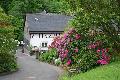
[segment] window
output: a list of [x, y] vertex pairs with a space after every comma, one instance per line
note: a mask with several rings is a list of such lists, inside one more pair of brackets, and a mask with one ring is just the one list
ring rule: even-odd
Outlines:
[[47, 43], [45, 43], [45, 47], [47, 47]]
[[39, 33], [39, 39], [40, 37], [41, 33], [40, 35]]
[[45, 38], [47, 38], [47, 35], [45, 35]]
[[49, 38], [52, 38], [52, 35], [49, 35]]
[[47, 47], [47, 42], [43, 42], [42, 45], [42, 47]]
[[42, 37], [43, 39], [43, 35], [42, 33]]
[[34, 36], [34, 34], [30, 34], [30, 38], [33, 38]]

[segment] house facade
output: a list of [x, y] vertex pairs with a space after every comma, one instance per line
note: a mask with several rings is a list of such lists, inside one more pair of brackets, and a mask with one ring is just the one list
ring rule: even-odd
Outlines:
[[65, 28], [68, 24], [68, 21], [72, 18], [69, 16], [59, 14], [47, 13], [43, 12], [45, 13], [28, 14], [26, 14], [26, 18], [24, 32], [24, 38], [25, 46], [27, 47], [28, 45], [32, 47], [37, 47], [41, 50], [48, 50], [48, 46], [52, 43], [54, 37], [58, 36], [62, 34]]
[[52, 43], [54, 37], [58, 36], [63, 32], [59, 32], [55, 31], [57, 32], [34, 32], [30, 33], [30, 45], [33, 47], [37, 47], [41, 49], [39, 50], [48, 50], [48, 46]]

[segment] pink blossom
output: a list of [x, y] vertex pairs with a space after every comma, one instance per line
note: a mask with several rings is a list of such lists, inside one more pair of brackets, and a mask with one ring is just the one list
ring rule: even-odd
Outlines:
[[67, 63], [67, 65], [70, 65], [72, 61], [70, 60], [68, 60]]
[[65, 50], [65, 54], [68, 54], [69, 51], [67, 50]]
[[76, 32], [75, 29], [71, 28], [68, 33], [69, 34], [75, 33]]
[[64, 58], [68, 56], [67, 55], [65, 52], [64, 57]]
[[64, 37], [65, 39], [69, 36], [68, 35], [67, 33], [64, 33]]
[[105, 53], [106, 52], [105, 49], [102, 49], [102, 53]]
[[76, 53], [80, 50], [76, 47], [74, 50]]
[[71, 38], [70, 41], [71, 43], [73, 40], [73, 38]]
[[62, 58], [65, 58], [65, 55], [64, 54], [60, 54], [61, 59]]
[[102, 58], [105, 59], [106, 59], [106, 54], [104, 53], [102, 53]]
[[73, 41], [73, 38], [68, 38], [67, 42], [69, 43]]
[[102, 58], [108, 62], [110, 61], [110, 56], [108, 56], [104, 53], [102, 53]]
[[62, 43], [59, 41], [57, 41], [56, 44], [60, 45]]
[[81, 38], [80, 34], [76, 34], [75, 37], [77, 40]]
[[88, 49], [95, 49], [97, 46], [94, 44], [90, 44], [88, 47]]
[[63, 43], [65, 42], [65, 38], [63, 38], [60, 40], [62, 44]]
[[[109, 63], [110, 59], [110, 56], [106, 54], [107, 52], [107, 50], [106, 49], [102, 49], [102, 57], [101, 55], [102, 59], [97, 61], [97, 63], [101, 64], [105, 64], [104, 65]], [[99, 51], [98, 50], [98, 52], [99, 52]]]
[[68, 44], [66, 43], [63, 45], [66, 46]]
[[103, 59], [102, 59], [100, 60], [97, 61], [97, 63], [104, 65], [109, 63], [105, 60]]
[[99, 49], [95, 52], [100, 53], [101, 50]]
[[96, 47], [96, 45], [94, 44], [92, 44], [92, 48], [95, 49]]

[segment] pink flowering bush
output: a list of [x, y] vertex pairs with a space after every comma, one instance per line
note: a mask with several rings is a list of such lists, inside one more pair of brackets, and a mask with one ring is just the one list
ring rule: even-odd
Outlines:
[[58, 54], [57, 54], [60, 59], [61, 57], [62, 64], [67, 65], [67, 66], [75, 68], [78, 67], [82, 70], [80, 71], [86, 71], [96, 65], [97, 65], [97, 61], [98, 57], [96, 56], [96, 52], [90, 51], [87, 47], [89, 46], [87, 46], [89, 43], [89, 38], [84, 36], [84, 35], [79, 34], [75, 29], [70, 29], [69, 31], [64, 33], [63, 35], [56, 37], [49, 48], [54, 48], [56, 49]]
[[110, 53], [109, 48], [101, 48], [104, 47], [102, 42], [101, 41], [97, 41], [93, 43], [88, 45], [88, 49], [95, 51], [96, 49], [97, 56], [98, 58], [97, 63], [103, 65], [105, 65], [109, 63], [111, 58], [110, 54], [109, 51]]
[[109, 54], [108, 55], [109, 49], [107, 48], [105, 49], [101, 49], [103, 50], [98, 49], [97, 52], [99, 54], [98, 57], [100, 59], [96, 61], [98, 62], [96, 63], [104, 65], [109, 63], [110, 62], [110, 58], [111, 58]]
[[102, 35], [102, 36], [98, 34], [93, 37], [89, 36], [89, 34], [87, 35], [78, 33], [75, 29], [71, 29], [69, 30], [62, 35], [55, 38], [52, 43], [50, 47], [51, 48], [52, 48], [56, 49], [57, 53], [57, 57], [61, 59], [62, 64], [66, 65], [73, 68], [78, 68], [82, 71], [84, 72], [95, 67], [95, 66], [108, 64], [110, 62], [111, 58], [109, 49], [106, 47], [110, 47], [109, 46], [107, 42], [109, 41], [105, 40], [107, 38], [103, 36], [105, 35]]

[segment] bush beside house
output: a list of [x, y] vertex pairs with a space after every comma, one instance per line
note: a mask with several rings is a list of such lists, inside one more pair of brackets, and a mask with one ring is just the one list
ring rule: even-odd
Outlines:
[[54, 64], [54, 60], [57, 58], [57, 54], [56, 49], [51, 49], [43, 53], [40, 53], [39, 60], [42, 61], [49, 63]]
[[[62, 64], [63, 64], [69, 67], [74, 68], [79, 68], [81, 71], [86, 72], [86, 71], [91, 69], [100, 64], [105, 65], [103, 64], [107, 64], [109, 63], [111, 58], [112, 58], [110, 52], [111, 54], [112, 49], [107, 47], [108, 46], [104, 46], [104, 44], [108, 44], [104, 41], [101, 40], [103, 39], [99, 39], [95, 40], [95, 39], [97, 36], [97, 34], [95, 38], [91, 39], [91, 36], [90, 35], [86, 35], [80, 34], [74, 29], [71, 29], [67, 32], [66, 32], [62, 35], [58, 37], [56, 37], [50, 47], [51, 48], [55, 48], [58, 54], [58, 56], [57, 57], [61, 59]], [[100, 35], [99, 33], [98, 35]]]

